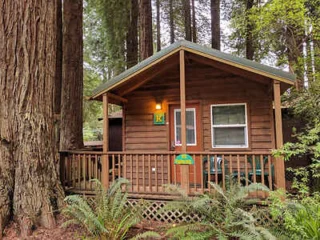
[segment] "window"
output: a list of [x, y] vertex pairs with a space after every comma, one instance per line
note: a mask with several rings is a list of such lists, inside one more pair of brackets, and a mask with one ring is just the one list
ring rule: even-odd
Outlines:
[[[195, 108], [187, 108], [186, 111], [186, 134], [187, 146], [196, 146], [196, 115]], [[175, 140], [175, 145], [177, 146], [181, 146], [181, 110], [179, 109], [175, 109], [174, 112], [174, 120]]]
[[211, 113], [212, 135], [212, 148], [233, 148], [235, 147], [240, 148], [247, 148], [248, 146], [247, 118], [247, 113], [246, 104], [242, 103], [240, 104], [227, 104], [211, 105]]

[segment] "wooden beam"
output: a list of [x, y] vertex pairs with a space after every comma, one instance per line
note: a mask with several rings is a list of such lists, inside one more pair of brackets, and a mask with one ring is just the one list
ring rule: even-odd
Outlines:
[[181, 50], [180, 53], [180, 98], [181, 118], [181, 145], [182, 152], [186, 152], [187, 148], [186, 147], [186, 102], [185, 75], [185, 61], [184, 59], [185, 55], [183, 50]]
[[216, 61], [214, 61], [210, 59], [204, 57], [190, 53], [187, 55], [191, 55], [189, 57], [195, 61], [199, 63], [219, 69], [223, 71], [231, 73], [235, 75], [240, 76], [247, 79], [266, 85], [270, 83], [270, 79], [266, 77], [252, 72], [244, 70], [246, 69], [237, 68], [233, 66], [227, 65], [224, 63]]
[[176, 65], [177, 64], [172, 64], [168, 62], [163, 66], [161, 66], [155, 70], [146, 73], [146, 77], [139, 81], [135, 83], [130, 86], [124, 86], [122, 92], [121, 89], [118, 93], [118, 95], [123, 96], [126, 94], [131, 92], [143, 85], [149, 81], [153, 78], [167, 70], [175, 67]]
[[172, 56], [176, 53], [182, 48], [180, 47], [170, 52], [158, 59], [152, 62], [144, 67], [133, 73], [124, 78], [120, 81], [111, 86], [110, 86], [106, 89], [103, 90], [92, 97], [92, 99], [96, 99], [104, 93], [122, 84], [131, 78], [132, 78], [135, 76], [136, 76], [145, 71], [153, 66], [155, 66], [162, 61]]
[[[275, 118], [275, 136], [276, 148], [278, 149], [282, 147], [283, 145], [283, 136], [282, 123], [281, 102], [280, 86], [280, 82], [276, 80], [274, 80], [273, 85], [274, 100]], [[284, 159], [281, 157], [275, 159], [275, 184], [278, 189], [280, 188], [285, 189], [285, 170]]]
[[200, 51], [185, 47], [181, 47], [181, 49], [194, 54], [200, 56], [213, 60], [220, 63], [225, 64], [231, 67], [235, 67], [236, 68], [245, 70], [249, 72], [254, 73], [259, 75], [264, 76], [268, 78], [275, 79], [282, 82], [286, 83], [292, 86], [293, 84], [294, 86], [294, 82], [286, 78], [278, 76], [276, 76], [267, 72], [256, 69], [252, 67], [247, 66], [243, 64], [241, 64], [231, 61], [220, 58], [216, 56], [213, 56], [209, 54], [201, 52]]
[[[180, 61], [179, 59], [180, 66], [180, 99], [181, 119], [181, 149], [182, 153], [186, 153], [187, 149], [186, 132], [186, 98], [185, 69], [185, 54], [184, 50], [180, 50]], [[182, 165], [181, 168], [181, 186], [188, 194], [190, 190], [189, 187], [189, 166], [187, 165]]]
[[102, 157], [102, 170], [101, 177], [103, 186], [107, 189], [109, 186], [109, 165], [107, 153], [109, 149], [109, 128], [108, 109], [108, 94], [106, 93], [104, 94], [103, 95], [103, 151], [104, 155]]
[[127, 99], [112, 93], [107, 93], [108, 98], [110, 98], [116, 100], [120, 102], [126, 103], [129, 101]]

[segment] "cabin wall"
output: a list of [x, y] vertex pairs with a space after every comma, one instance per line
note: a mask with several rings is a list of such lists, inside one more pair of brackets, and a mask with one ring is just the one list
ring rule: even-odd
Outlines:
[[[274, 148], [274, 135], [271, 86], [230, 74], [210, 67], [186, 68], [186, 100], [190, 102], [199, 102], [201, 111], [202, 143], [202, 151], [232, 151], [236, 149], [213, 149], [211, 141], [211, 128], [210, 105], [221, 103], [247, 103], [249, 148], [247, 149], [238, 149], [240, 151], [264, 151]], [[179, 78], [179, 72], [175, 70], [152, 80], [147, 83], [126, 96], [128, 100], [125, 110], [124, 150], [131, 151], [168, 151], [170, 147], [169, 116], [168, 106], [172, 103], [179, 103], [180, 99]], [[156, 99], [161, 99], [162, 103], [162, 111], [166, 112], [166, 120], [167, 124], [158, 126], [153, 124], [153, 116], [155, 109]]]

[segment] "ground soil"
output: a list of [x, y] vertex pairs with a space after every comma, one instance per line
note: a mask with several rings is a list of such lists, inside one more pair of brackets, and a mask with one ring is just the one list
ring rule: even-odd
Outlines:
[[[30, 240], [71, 240], [84, 239], [85, 236], [88, 236], [87, 232], [79, 226], [75, 225], [71, 225], [67, 227], [63, 227], [62, 225], [66, 220], [61, 216], [57, 216], [57, 227], [53, 229], [47, 229], [40, 227], [34, 230], [33, 235], [25, 239]], [[163, 236], [165, 235], [165, 231], [167, 224], [156, 222], [147, 221], [143, 221], [135, 227], [130, 230], [127, 236], [128, 240], [129, 239], [137, 235], [146, 231], [155, 231]], [[13, 222], [5, 229], [3, 240], [23, 240], [19, 236], [18, 225]], [[166, 240], [166, 237], [161, 238]]]
[[[32, 236], [26, 238], [26, 239], [31, 240], [64, 240], [68, 239], [72, 240], [81, 239], [85, 236], [87, 235], [85, 230], [80, 227], [75, 225], [71, 225], [67, 227], [63, 227], [62, 225], [65, 221], [65, 220], [62, 216], [58, 216], [57, 219], [57, 224], [56, 228], [50, 229], [48, 229], [40, 227], [34, 230]], [[19, 234], [18, 227], [16, 223], [12, 222], [5, 230], [4, 232], [4, 236], [3, 240], [20, 240]]]

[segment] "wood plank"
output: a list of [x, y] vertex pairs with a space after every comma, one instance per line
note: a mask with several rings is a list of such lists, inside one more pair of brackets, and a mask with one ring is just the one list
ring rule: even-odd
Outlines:
[[[280, 82], [275, 80], [274, 81], [273, 87], [274, 93], [275, 123], [275, 129], [276, 145], [277, 149], [281, 148], [283, 145], [283, 141], [282, 122], [281, 103], [280, 86]], [[280, 157], [275, 159], [275, 183], [278, 189], [279, 188], [285, 189], [285, 172], [284, 159]]]
[[[180, 66], [180, 99], [181, 119], [181, 151], [185, 154], [187, 149], [186, 136], [186, 89], [185, 62], [185, 54], [184, 50], [181, 50], [179, 54], [180, 58], [179, 62]], [[181, 186], [188, 194], [189, 192], [189, 167], [185, 165], [181, 165]]]
[[115, 94], [113, 94], [109, 92], [110, 93], [107, 93], [108, 98], [114, 99], [115, 100], [121, 102], [127, 103], [128, 101], [128, 100], [122, 97]]
[[[103, 151], [104, 153], [108, 152], [109, 142], [108, 143], [109, 137], [109, 128], [108, 109], [108, 96], [106, 92], [104, 95], [103, 93]], [[109, 168], [108, 159], [107, 155], [103, 155], [102, 164], [102, 171], [101, 175], [102, 179], [102, 183], [105, 188], [108, 189], [109, 185]]]

